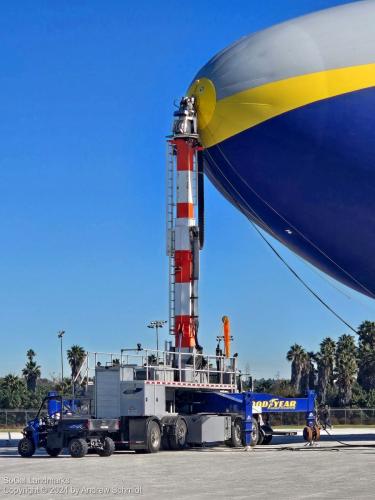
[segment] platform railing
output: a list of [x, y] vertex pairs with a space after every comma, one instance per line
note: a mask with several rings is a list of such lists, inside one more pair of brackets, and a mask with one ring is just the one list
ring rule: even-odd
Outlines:
[[[80, 370], [80, 377], [87, 387], [94, 382], [95, 371], [96, 367], [122, 367], [133, 368], [136, 372], [135, 379], [150, 381], [159, 381], [164, 383], [173, 382], [207, 385], [216, 384], [233, 391], [236, 389], [236, 381], [238, 373], [236, 365], [236, 357], [228, 358], [224, 356], [208, 355], [197, 353], [191, 353], [155, 350], [156, 349], [122, 349], [120, 353], [102, 352], [88, 352], [85, 361]], [[141, 376], [144, 371], [144, 378]]]

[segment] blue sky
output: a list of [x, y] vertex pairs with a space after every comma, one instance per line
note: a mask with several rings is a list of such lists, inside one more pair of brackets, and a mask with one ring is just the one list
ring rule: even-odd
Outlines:
[[[28, 347], [36, 351], [45, 376], [58, 371], [59, 351], [56, 331], [66, 329], [66, 345], [80, 344], [89, 350], [116, 350], [137, 343], [154, 345], [154, 338], [146, 326], [148, 320], [167, 318], [167, 260], [165, 256], [164, 207], [165, 136], [170, 132], [174, 100], [182, 96], [196, 71], [214, 54], [239, 37], [289, 18], [343, 2], [326, 0], [281, 0], [207, 1], [87, 1], [2, 2], [0, 21], [0, 331], [0, 374], [21, 370]], [[239, 352], [243, 367], [247, 361], [256, 377], [290, 374], [284, 353], [295, 341], [314, 351], [325, 335], [336, 337], [347, 330], [316, 301], [275, 258], [248, 223], [211, 185], [206, 186], [206, 241], [202, 260], [200, 341], [208, 352], [213, 352], [223, 313], [231, 317], [235, 351]], [[338, 290], [284, 248], [282, 254], [332, 306], [354, 325], [374, 317], [374, 303], [337, 285]]]

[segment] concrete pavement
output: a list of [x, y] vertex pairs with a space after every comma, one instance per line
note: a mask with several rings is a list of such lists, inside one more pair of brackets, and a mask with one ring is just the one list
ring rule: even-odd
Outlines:
[[171, 498], [175, 500], [194, 499], [321, 499], [348, 500], [373, 498], [375, 489], [375, 429], [334, 429], [335, 437], [323, 436], [319, 447], [305, 447], [300, 436], [276, 437], [271, 445], [257, 447], [248, 453], [242, 449], [216, 448], [191, 449], [178, 452], [162, 452], [152, 455], [142, 455], [129, 452], [119, 452], [108, 458], [89, 455], [82, 459], [73, 459], [67, 455], [52, 459], [42, 452], [29, 459], [19, 458], [14, 447], [4, 447], [0, 449], [0, 498], [29, 497], [44, 499], [99, 498], [107, 499], [136, 498], [154, 499]]

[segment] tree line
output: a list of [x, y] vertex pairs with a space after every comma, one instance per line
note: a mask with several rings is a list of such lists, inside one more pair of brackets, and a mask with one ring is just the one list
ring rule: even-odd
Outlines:
[[0, 408], [14, 409], [18, 408], [33, 409], [38, 408], [48, 392], [54, 390], [64, 395], [71, 395], [72, 391], [72, 382], [76, 377], [83, 362], [86, 354], [84, 348], [78, 345], [73, 345], [66, 353], [71, 372], [70, 377], [65, 377], [63, 380], [56, 378], [49, 379], [45, 378], [41, 378], [41, 367], [36, 360], [36, 354], [33, 349], [29, 349], [26, 354], [26, 363], [21, 376], [15, 375], [11, 373], [0, 379]]
[[[327, 337], [322, 340], [317, 352], [306, 351], [302, 346], [297, 343], [291, 346], [286, 356], [291, 363], [291, 376], [290, 380], [263, 379], [254, 381], [254, 391], [259, 392], [265, 392], [287, 397], [292, 397], [306, 394], [307, 390], [312, 389], [316, 390], [319, 402], [334, 406], [375, 407], [375, 322], [363, 321], [357, 331], [357, 339], [353, 335], [345, 334], [341, 335], [337, 340]], [[27, 360], [21, 376], [9, 374], [0, 379], [0, 408], [37, 408], [49, 391], [54, 390], [65, 395], [72, 395], [72, 382], [76, 377], [85, 358], [85, 351], [80, 345], [73, 345], [66, 353], [71, 372], [71, 376], [63, 380], [55, 378], [51, 379], [41, 378], [41, 369], [36, 360], [36, 354], [31, 348], [27, 351], [26, 356]]]
[[341, 335], [336, 341], [329, 337], [324, 338], [320, 344], [319, 352], [308, 352], [299, 344], [292, 345], [287, 354], [287, 360], [291, 362], [291, 372], [290, 389], [296, 394], [305, 394], [308, 389], [316, 389], [319, 402], [334, 406], [375, 407], [375, 322], [363, 321], [357, 331], [357, 337], [347, 334]]

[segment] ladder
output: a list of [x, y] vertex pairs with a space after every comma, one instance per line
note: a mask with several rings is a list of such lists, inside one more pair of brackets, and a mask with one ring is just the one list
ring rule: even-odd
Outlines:
[[175, 226], [174, 228], [176, 213], [175, 190], [175, 174], [176, 168], [175, 163], [174, 146], [167, 140], [166, 163], [166, 214], [167, 254], [169, 258], [168, 268], [169, 282], [168, 300], [169, 316], [169, 335], [175, 335]]

